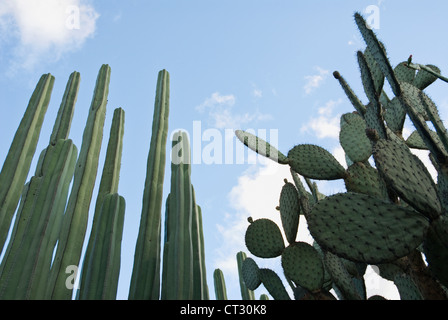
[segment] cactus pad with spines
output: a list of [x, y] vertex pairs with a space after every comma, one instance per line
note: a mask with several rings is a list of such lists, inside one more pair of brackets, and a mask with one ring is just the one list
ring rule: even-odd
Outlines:
[[383, 140], [378, 140], [374, 148], [374, 156], [376, 165], [389, 187], [393, 189], [400, 197], [416, 209], [431, 218], [438, 216], [441, 212], [441, 208], [435, 184], [430, 174], [427, 169], [419, 158], [410, 152], [409, 148], [393, 141]]
[[275, 300], [291, 300], [281, 280], [277, 274], [273, 270], [265, 268], [259, 269], [260, 278], [263, 284], [268, 291]]
[[254, 255], [261, 258], [272, 258], [277, 257], [281, 255], [285, 247], [282, 235], [280, 230], [276, 224], [272, 220], [266, 219], [260, 219], [252, 222], [247, 229], [245, 236], [246, 245], [249, 251]]
[[264, 140], [248, 132], [241, 130], [235, 130], [235, 134], [240, 141], [252, 150], [272, 160], [281, 164], [288, 164], [288, 158], [276, 148]]
[[299, 174], [310, 179], [325, 180], [335, 180], [344, 178], [346, 174], [344, 167], [335, 159], [333, 155], [323, 148], [315, 145], [306, 144], [296, 146], [288, 152], [289, 163], [292, 169]]
[[365, 133], [366, 128], [366, 124], [364, 120], [361, 116], [355, 114], [351, 114], [351, 116], [343, 115], [343, 121], [341, 118], [341, 123], [343, 123], [340, 130], [339, 137], [340, 143], [344, 150], [347, 156], [354, 162], [363, 162], [367, 160], [371, 156], [372, 152], [372, 146], [370, 141]]
[[279, 206], [283, 229], [285, 233], [288, 242], [291, 243], [295, 242], [297, 234], [299, 224], [300, 212], [300, 204], [298, 194], [296, 187], [285, 179], [285, 183], [282, 189], [280, 196], [280, 206]]
[[412, 209], [399, 206], [368, 195], [347, 192], [349, 193], [338, 194], [328, 197], [318, 202], [307, 219], [309, 228], [312, 235], [321, 247], [347, 259], [374, 264], [388, 262], [404, 256], [420, 245], [424, 238], [429, 224], [425, 217]]
[[321, 258], [317, 250], [312, 246], [304, 242], [298, 242], [293, 244], [292, 244], [285, 249], [282, 255], [282, 266], [286, 276], [295, 283], [295, 284], [312, 292], [318, 290], [322, 287], [324, 280], [324, 269]]
[[242, 276], [244, 281], [246, 285], [249, 290], [256, 290], [259, 286], [261, 284], [261, 280], [259, 276], [259, 268], [257, 264], [252, 258], [248, 257], [243, 261], [242, 268]]

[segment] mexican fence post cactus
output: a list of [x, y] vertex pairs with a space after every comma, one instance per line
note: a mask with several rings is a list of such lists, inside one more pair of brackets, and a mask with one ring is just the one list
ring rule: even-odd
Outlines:
[[165, 69], [159, 72], [158, 77], [150, 148], [148, 156], [146, 177], [141, 218], [139, 231], [134, 258], [134, 263], [129, 294], [129, 299], [147, 299], [158, 300], [160, 293], [160, 266], [161, 216], [166, 153], [165, 153], [168, 130], [169, 100], [169, 74]]
[[87, 227], [88, 213], [95, 182], [98, 166], [99, 156], [102, 142], [105, 117], [111, 70], [108, 65], [103, 65], [99, 72], [87, 121], [83, 136], [83, 140], [75, 171], [73, 184], [62, 226], [60, 236], [56, 253], [52, 267], [50, 279], [48, 283], [48, 295], [53, 299], [71, 299], [73, 290], [66, 287], [66, 268], [73, 266], [78, 267], [80, 262], [82, 248]]
[[226, 286], [223, 272], [219, 269], [215, 269], [213, 276], [214, 278], [214, 282], [215, 294], [216, 300], [228, 300]]
[[120, 175], [121, 161], [121, 157], [123, 145], [124, 125], [124, 110], [118, 107], [114, 112], [107, 151], [93, 218], [92, 229], [85, 255], [80, 283], [79, 299], [114, 299], [116, 294], [118, 283], [118, 278], [120, 267], [121, 239], [123, 230], [125, 203], [124, 199], [118, 195], [118, 183]]
[[37, 145], [44, 118], [48, 107], [54, 82], [54, 77], [50, 74], [46, 74], [41, 77], [30, 99], [28, 106], [17, 130], [10, 148], [0, 173], [0, 251], [3, 249], [14, 213], [19, 202], [23, 187], [25, 183]]

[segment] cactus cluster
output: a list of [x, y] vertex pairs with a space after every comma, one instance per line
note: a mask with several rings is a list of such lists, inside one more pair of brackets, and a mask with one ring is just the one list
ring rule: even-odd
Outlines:
[[[285, 155], [257, 137], [240, 130], [235, 133], [243, 143], [253, 150], [284, 165], [290, 165], [293, 183], [286, 180], [281, 192], [278, 209], [286, 242], [279, 227], [269, 219], [250, 220], [245, 237], [247, 249], [255, 256], [261, 258], [280, 257], [284, 275], [291, 288], [295, 299], [382, 299], [378, 296], [367, 297], [364, 276], [368, 264], [376, 266], [381, 276], [395, 283], [402, 299], [447, 299], [448, 226], [446, 217], [448, 210], [448, 133], [439, 116], [436, 105], [423, 90], [438, 79], [445, 80], [436, 66], [412, 64], [412, 57], [394, 67], [389, 62], [385, 48], [360, 14], [356, 13], [354, 17], [359, 30], [367, 45], [366, 50], [357, 52], [362, 83], [369, 103], [363, 104], [339, 72], [333, 72], [356, 111], [341, 116], [339, 140], [346, 156], [347, 170], [342, 166], [331, 153], [316, 145], [302, 144], [295, 146]], [[245, 284], [253, 291], [262, 283], [275, 299], [291, 299], [278, 276], [271, 270], [260, 268], [253, 258], [247, 258], [242, 267]], [[343, 180], [347, 191], [329, 196], [321, 194], [312, 180]], [[429, 150], [430, 158], [438, 174], [436, 183], [421, 160], [411, 152], [412, 148]], [[300, 218], [305, 219], [314, 241], [313, 245], [298, 241], [297, 232]], [[407, 115], [416, 129], [406, 140], [402, 135]], [[394, 97], [389, 97], [384, 89], [388, 82]], [[309, 188], [305, 189], [303, 179]]]
[[[98, 171], [111, 73], [110, 65], [103, 65], [99, 72], [79, 152], [73, 141], [68, 138], [80, 83], [80, 74], [74, 71], [68, 81], [48, 145], [40, 155], [34, 175], [26, 182], [52, 91], [54, 78], [51, 74], [43, 75], [37, 85], [12, 143], [0, 174], [0, 241], [5, 253], [0, 265], [0, 299], [110, 300], [116, 299], [121, 259], [121, 247], [126, 206], [124, 197], [118, 193], [124, 132], [125, 112], [120, 107], [114, 110], [106, 155], [95, 205], [89, 239], [86, 238], [90, 207]], [[197, 205], [191, 180], [190, 160], [172, 166], [171, 192], [167, 202], [162, 282], [160, 278], [162, 261], [161, 256], [161, 232], [163, 189], [166, 157], [165, 153], [168, 131], [169, 97], [169, 74], [165, 69], [158, 74], [151, 141], [148, 159], [141, 217], [129, 294], [129, 299], [159, 299], [161, 294], [163, 299], [209, 299], [206, 277], [201, 208]], [[173, 143], [173, 149], [180, 142], [185, 156], [190, 156], [188, 136], [180, 132]], [[81, 251], [86, 241], [87, 246], [83, 258]], [[11, 238], [7, 241], [8, 232], [11, 227]], [[79, 285], [77, 280], [78, 268], [80, 276]]]

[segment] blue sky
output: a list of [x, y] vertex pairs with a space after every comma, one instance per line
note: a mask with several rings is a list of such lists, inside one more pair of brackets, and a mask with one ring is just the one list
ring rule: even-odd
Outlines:
[[[199, 1], [107, 0], [5, 0], [0, 3], [0, 163], [3, 161], [35, 85], [42, 73], [51, 73], [57, 78], [36, 154], [46, 146], [68, 77], [75, 70], [81, 72], [81, 85], [70, 137], [79, 147], [98, 70], [103, 63], [111, 65], [112, 73], [104, 140], [100, 164], [104, 159], [113, 109], [121, 106], [126, 112], [125, 138], [119, 191], [127, 202], [124, 232], [121, 273], [118, 298], [126, 299], [131, 275], [134, 249], [139, 223], [147, 157], [149, 147], [157, 72], [166, 68], [171, 74], [171, 101], [169, 131], [181, 128], [202, 144], [198, 148], [202, 153], [211, 142], [206, 140], [207, 133], [218, 133], [231, 150], [236, 150], [236, 139], [225, 135], [226, 129], [252, 129], [259, 132], [275, 130], [278, 134], [278, 148], [285, 153], [297, 143], [313, 143], [325, 147], [343, 162], [338, 141], [339, 115], [354, 111], [332, 74], [336, 69], [344, 76], [363, 101], [368, 101], [363, 93], [355, 53], [365, 47], [353, 20], [353, 12], [358, 11], [370, 17], [369, 6], [377, 7], [379, 20], [374, 20], [377, 35], [386, 45], [392, 64], [397, 64], [413, 54], [415, 62], [440, 66], [443, 73], [446, 68], [448, 49], [444, 36], [448, 28], [446, 1], [359, 0], [302, 2], [289, 0]], [[221, 268], [225, 274], [229, 297], [240, 300], [235, 255], [239, 250], [245, 251], [244, 234], [249, 216], [277, 219], [275, 208], [284, 178], [291, 179], [287, 169], [272, 162], [258, 161], [254, 164], [248, 163], [253, 154], [247, 153], [244, 164], [208, 164], [203, 154], [201, 164], [193, 164], [192, 175], [197, 201], [202, 206], [210, 295], [214, 298], [212, 273], [215, 268]], [[448, 93], [443, 83], [437, 82], [426, 91], [438, 105], [443, 119], [448, 117]], [[394, 289], [371, 277], [371, 288], [390, 297], [397, 297]], [[344, 189], [339, 182], [319, 183], [322, 193], [331, 194]], [[66, 8], [79, 8], [79, 26], [67, 22], [72, 12]], [[280, 259], [267, 261], [256, 259], [261, 266], [278, 269]], [[298, 241], [310, 240], [302, 223]], [[200, 124], [202, 136], [192, 136], [194, 123]], [[167, 165], [165, 189], [165, 198], [168, 192], [170, 172]], [[265, 291], [259, 288], [257, 296]]]

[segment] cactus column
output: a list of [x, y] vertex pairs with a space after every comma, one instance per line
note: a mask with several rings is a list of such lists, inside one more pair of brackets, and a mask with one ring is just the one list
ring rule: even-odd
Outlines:
[[45, 114], [48, 107], [54, 82], [54, 77], [50, 74], [46, 74], [41, 77], [30, 100], [24, 115], [15, 135], [2, 169], [0, 173], [0, 251], [3, 249], [14, 213], [19, 202], [22, 192], [31, 164], [37, 145]]
[[129, 299], [147, 299], [158, 300], [160, 292], [160, 252], [161, 230], [161, 214], [166, 154], [166, 143], [168, 131], [169, 99], [169, 73], [165, 70], [159, 71], [156, 93], [151, 141], [147, 164], [147, 168], [142, 210], [139, 231], [134, 258], [134, 263], [129, 295]]
[[87, 121], [83, 136], [83, 140], [74, 176], [74, 180], [72, 189], [65, 214], [55, 258], [52, 267], [50, 278], [48, 285], [48, 298], [57, 299], [70, 299], [72, 296], [72, 289], [68, 289], [66, 285], [67, 275], [66, 270], [69, 268], [78, 267], [80, 261], [81, 253], [87, 227], [89, 209], [96, 178], [103, 135], [103, 131], [109, 87], [111, 70], [108, 65], [103, 65], [99, 72]]

